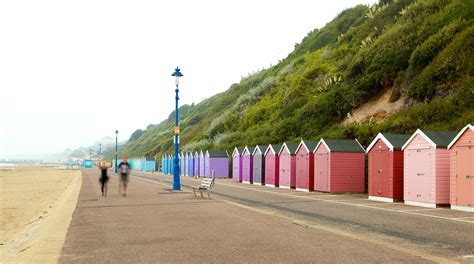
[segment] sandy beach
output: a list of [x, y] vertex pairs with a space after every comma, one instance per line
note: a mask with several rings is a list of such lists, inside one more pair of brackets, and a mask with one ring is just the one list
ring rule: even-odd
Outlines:
[[58, 168], [34, 167], [17, 167], [13, 169], [0, 168], [0, 263], [29, 263], [33, 261], [37, 263], [56, 263], [76, 205], [81, 183], [81, 172], [77, 170], [69, 170]]

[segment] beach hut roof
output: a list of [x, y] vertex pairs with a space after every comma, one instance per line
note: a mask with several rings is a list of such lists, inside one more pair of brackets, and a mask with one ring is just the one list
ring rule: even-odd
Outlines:
[[297, 149], [299, 145], [299, 143], [291, 142], [285, 142], [281, 147], [278, 153], [280, 154], [283, 149], [287, 149], [290, 154], [291, 155], [295, 155]]
[[269, 144], [265, 151], [264, 155], [266, 155], [270, 149], [274, 153], [278, 153], [282, 146], [282, 144]]
[[456, 142], [464, 133], [467, 129], [469, 129], [473, 131], [474, 131], [474, 126], [470, 124], [469, 124], [463, 128], [450, 143], [448, 146], [448, 149], [450, 149]]
[[410, 138], [410, 135], [406, 134], [395, 134], [383, 133], [379, 133], [374, 139], [368, 147], [366, 151], [367, 153], [371, 150], [378, 140], [382, 140], [389, 148], [392, 151], [396, 150], [400, 150], [405, 142]]
[[244, 148], [245, 147], [235, 147], [233, 151], [232, 156], [236, 156], [234, 155], [236, 154], [240, 156], [242, 155]]
[[318, 148], [320, 144], [324, 144], [329, 151], [332, 152], [365, 152], [365, 150], [359, 142], [355, 139], [348, 140], [346, 139], [324, 139], [322, 138], [314, 149], [313, 152], [315, 152], [317, 148]]
[[402, 150], [406, 148], [411, 141], [413, 140], [416, 135], [420, 135], [434, 147], [436, 147], [447, 148], [451, 141], [456, 137], [457, 133], [452, 131], [441, 131], [425, 130], [417, 129], [413, 134], [406, 142], [402, 147]]
[[263, 154], [265, 149], [264, 150], [265, 146], [263, 145], [256, 145], [256, 148], [255, 146], [253, 153], [252, 151], [252, 155], [253, 155], [258, 152], [261, 154]]
[[209, 157], [228, 157], [228, 155], [227, 151], [223, 150], [210, 150], [206, 151], [206, 156]]
[[298, 151], [302, 146], [305, 147], [308, 152], [312, 152], [314, 150], [318, 143], [318, 141], [302, 140], [299, 144], [295, 152], [299, 152]]
[[250, 147], [246, 146], [244, 149], [244, 153], [246, 149], [250, 155], [252, 155], [254, 151], [255, 147]]

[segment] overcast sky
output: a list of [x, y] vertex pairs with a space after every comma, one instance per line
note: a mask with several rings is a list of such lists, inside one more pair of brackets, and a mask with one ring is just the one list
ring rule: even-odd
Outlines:
[[297, 0], [258, 1], [254, 0], [224, 1], [213, 0], [149, 1], [86, 0], [76, 1], [26, 1], [0, 1], [0, 158], [23, 157], [36, 154], [60, 152], [64, 149], [90, 145], [105, 136], [113, 136], [117, 128], [121, 140], [128, 138], [135, 130], [164, 120], [174, 108], [174, 79], [170, 76], [176, 66], [180, 67], [184, 75], [180, 84], [180, 104], [198, 103], [203, 99], [223, 91], [249, 73], [276, 63], [287, 56], [309, 31], [322, 27], [344, 9], [360, 4], [373, 4], [375, 0], [333, 0], [329, 1]]

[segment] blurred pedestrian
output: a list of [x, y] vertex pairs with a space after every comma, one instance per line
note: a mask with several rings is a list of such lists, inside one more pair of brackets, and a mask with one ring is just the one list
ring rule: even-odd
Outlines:
[[[128, 162], [127, 163], [127, 158], [123, 158], [121, 163], [119, 163], [118, 167], [118, 171], [120, 175], [119, 191], [119, 195], [122, 194], [125, 198], [127, 195], [127, 187], [129, 179], [130, 170], [130, 166]], [[122, 192], [122, 187], [123, 189], [123, 195]]]
[[106, 197], [107, 195], [107, 187], [109, 179], [108, 174], [108, 172], [109, 166], [107, 166], [107, 162], [105, 160], [101, 160], [99, 166], [100, 172], [101, 170], [101, 175], [99, 179], [100, 185], [101, 183], [101, 188], [102, 196]]

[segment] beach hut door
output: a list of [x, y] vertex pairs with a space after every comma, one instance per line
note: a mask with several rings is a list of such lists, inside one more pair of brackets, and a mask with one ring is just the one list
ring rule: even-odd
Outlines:
[[[316, 160], [315, 165], [317, 169], [316, 171], [317, 175], [315, 175], [315, 185], [317, 188], [317, 190], [324, 191], [329, 191], [328, 185], [329, 183], [328, 174], [329, 162], [328, 157], [328, 153], [319, 153], [317, 154], [316, 155]], [[316, 180], [317, 177], [317, 182]]]
[[416, 166], [417, 168], [415, 177], [416, 179], [416, 200], [421, 201], [427, 202], [429, 200], [430, 192], [430, 188], [431, 184], [429, 164], [430, 160], [430, 149], [417, 149], [418, 155], [416, 155], [417, 159]]
[[375, 190], [378, 195], [385, 196], [389, 195], [389, 170], [387, 169], [389, 162], [389, 152], [386, 150], [380, 150], [379, 155], [375, 155], [376, 159], [374, 165], [376, 166], [375, 170], [376, 174], [375, 181], [375, 186], [376, 190]]
[[456, 157], [457, 173], [456, 177], [457, 187], [457, 205], [464, 206], [474, 206], [474, 146], [463, 146], [456, 148]]

